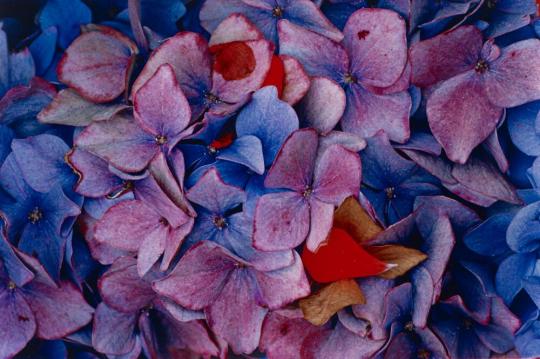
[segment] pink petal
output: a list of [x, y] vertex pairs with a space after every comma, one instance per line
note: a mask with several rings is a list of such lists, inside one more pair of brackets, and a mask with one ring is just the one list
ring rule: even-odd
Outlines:
[[158, 229], [165, 226], [160, 222], [161, 216], [143, 202], [139, 200], [127, 200], [113, 206], [108, 210], [97, 224], [95, 230], [95, 237], [97, 241], [106, 243], [116, 248], [128, 251], [134, 252], [138, 251], [143, 241], [149, 236], [158, 236], [163, 233]]
[[319, 200], [336, 205], [340, 205], [344, 199], [359, 192], [361, 179], [361, 164], [359, 155], [346, 149], [339, 144], [335, 144], [328, 147], [320, 156], [316, 162], [313, 186], [313, 195]]
[[12, 291], [3, 289], [0, 293], [0, 316], [2, 319], [0, 322], [0, 357], [5, 358], [10, 358], [22, 350], [33, 337], [36, 330], [36, 323], [32, 312], [28, 304], [23, 297], [18, 291]]
[[344, 112], [346, 104], [346, 98], [345, 93], [342, 87], [332, 80], [324, 77], [313, 77], [309, 90], [302, 100], [299, 105], [299, 110], [305, 126], [314, 128], [320, 133], [324, 135], [331, 131], [337, 124], [341, 118]]
[[495, 129], [503, 111], [500, 107], [492, 105], [487, 97], [481, 80], [475, 72], [469, 71], [444, 82], [428, 98], [426, 110], [430, 127], [434, 136], [444, 149], [449, 159], [459, 163], [465, 163], [473, 149], [487, 138]]
[[199, 310], [206, 307], [212, 303], [221, 292], [227, 281], [231, 272], [235, 268], [237, 263], [232, 256], [221, 247], [214, 243], [206, 241], [201, 241], [189, 249], [172, 272], [166, 277], [153, 283], [153, 288], [160, 294], [170, 298], [179, 304], [193, 310]]
[[307, 239], [307, 248], [314, 253], [327, 238], [333, 224], [333, 216], [335, 208], [334, 204], [329, 204], [313, 198], [310, 202], [310, 230]]
[[346, 91], [347, 97], [347, 106], [341, 123], [344, 130], [350, 132], [367, 137], [373, 136], [382, 129], [387, 133], [391, 140], [401, 143], [406, 142], [410, 135], [409, 122], [409, 113], [412, 105], [410, 95], [406, 91], [389, 95], [378, 95], [358, 85], [353, 85]]
[[405, 22], [400, 15], [390, 10], [382, 9], [365, 8], [357, 11], [351, 15], [345, 26], [343, 43], [350, 57], [351, 63], [350, 69], [353, 75], [357, 76], [363, 84], [379, 87], [387, 87], [396, 82], [405, 68], [407, 60], [407, 46]]
[[472, 26], [462, 26], [448, 32], [443, 33], [430, 39], [413, 44], [410, 49], [410, 59], [412, 67], [412, 83], [421, 87], [427, 87], [435, 84], [440, 81], [448, 79], [454, 76], [472, 69], [478, 61], [482, 47], [482, 34], [476, 27]]
[[312, 129], [302, 129], [294, 132], [286, 139], [279, 152], [272, 166], [269, 170], [264, 183], [267, 188], [286, 188], [301, 191], [305, 190], [312, 183], [313, 170], [318, 144], [318, 136], [316, 131]]
[[139, 276], [142, 277], [147, 274], [164, 252], [169, 232], [169, 226], [159, 226], [156, 230], [146, 237], [142, 242], [139, 249], [137, 259], [137, 271]]
[[244, 42], [251, 50], [256, 61], [254, 70], [248, 77], [236, 80], [225, 80], [222, 75], [216, 71], [213, 72], [212, 81], [213, 81], [212, 92], [215, 95], [221, 100], [226, 102], [235, 103], [243, 101], [245, 96], [250, 93], [255, 91], [261, 87], [265, 80], [270, 67], [274, 50], [274, 45], [270, 42], [263, 39]]
[[536, 39], [527, 39], [513, 44], [503, 49], [500, 57], [489, 65], [489, 69], [485, 74], [485, 87], [487, 95], [491, 102], [496, 105], [502, 107], [514, 107], [535, 100], [540, 99], [540, 40]]
[[80, 329], [91, 321], [94, 310], [90, 305], [88, 305], [80, 292], [71, 282], [61, 282], [58, 287], [54, 287], [37, 280], [35, 280], [24, 287], [25, 297], [34, 314], [37, 325], [37, 337], [44, 339], [59, 339]]
[[278, 309], [298, 299], [306, 296], [310, 294], [310, 286], [306, 276], [302, 262], [298, 253], [294, 252], [294, 262], [289, 266], [278, 270], [267, 272], [256, 271], [255, 274], [262, 299], [269, 309]]
[[101, 278], [98, 283], [99, 291], [104, 302], [113, 309], [126, 313], [135, 312], [143, 308], [149, 304], [156, 295], [149, 283], [140, 278], [137, 272], [137, 261], [131, 257], [122, 257], [117, 259], [105, 274]]
[[113, 100], [125, 91], [128, 79], [129, 72], [133, 62], [134, 56], [137, 52], [136, 47], [129, 39], [117, 31], [107, 27], [99, 27], [99, 29], [84, 33], [75, 40], [66, 51], [58, 66], [58, 76], [59, 80], [74, 89], [82, 96], [91, 101], [100, 103]]
[[[201, 36], [195, 33], [189, 32], [181, 32], [167, 40], [153, 52], [145, 66], [132, 86], [132, 93], [137, 92], [140, 87], [150, 79], [161, 65], [167, 63], [173, 68], [178, 82], [185, 95], [190, 102], [200, 102], [202, 94], [202, 92], [209, 90], [211, 86], [211, 58], [206, 40]], [[192, 107], [192, 114], [193, 118], [197, 118], [202, 113], [204, 106]], [[182, 57], [177, 55], [182, 53]]]
[[265, 251], [270, 251], [290, 249], [295, 247], [304, 241], [309, 232], [310, 224], [310, 216], [308, 204], [302, 195], [292, 192], [269, 193], [258, 199], [255, 211], [254, 221], [253, 244], [255, 248]]
[[246, 270], [234, 270], [230, 274], [227, 282], [221, 291], [215, 302], [210, 305], [205, 311], [209, 325], [214, 332], [225, 340], [231, 347], [234, 352], [238, 354], [244, 353], [248, 354], [254, 351], [257, 347], [259, 342], [263, 320], [268, 310], [259, 305], [255, 299], [257, 291], [255, 280]]
[[180, 138], [178, 136], [189, 124], [191, 116], [191, 111], [187, 100], [178, 84], [173, 68], [168, 64], [161, 65], [154, 75], [142, 86], [135, 92], [133, 97], [134, 105], [134, 112], [135, 120], [148, 132], [156, 136], [164, 136], [167, 142], [166, 143], [169, 148], [174, 147]]
[[212, 33], [209, 42], [209, 46], [237, 41], [259, 40], [263, 38], [262, 34], [252, 22], [245, 16], [239, 13], [234, 13], [223, 20]]
[[304, 319], [300, 309], [295, 310], [285, 309], [271, 312], [268, 314], [264, 322], [260, 344], [260, 350], [264, 352], [269, 358], [292, 359], [296, 359], [300, 357], [300, 351], [302, 343], [306, 336], [324, 329], [313, 325]]
[[308, 92], [310, 85], [310, 79], [300, 62], [294, 57], [286, 55], [281, 55], [279, 56], [283, 63], [285, 73], [284, 86], [282, 96], [283, 100], [291, 105], [295, 105]]
[[155, 154], [159, 151], [159, 147], [151, 137], [146, 133], [134, 122], [132, 117], [126, 114], [119, 114], [110, 120], [94, 123], [86, 128], [75, 140], [75, 145], [107, 161], [115, 167], [126, 172], [137, 172], [143, 170]]
[[305, 29], [286, 20], [281, 20], [278, 24], [278, 29], [280, 48], [280, 55], [289, 55], [299, 60], [308, 74], [312, 76], [324, 76], [339, 82], [344, 74], [349, 70], [349, 58], [343, 46], [323, 36]]

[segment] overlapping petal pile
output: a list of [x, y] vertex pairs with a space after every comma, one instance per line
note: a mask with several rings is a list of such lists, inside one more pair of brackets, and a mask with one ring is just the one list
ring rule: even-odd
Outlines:
[[0, 3], [0, 358], [266, 358], [273, 359], [392, 358], [517, 358], [540, 357], [540, 21], [534, 0], [318, 0], [38, 0]]

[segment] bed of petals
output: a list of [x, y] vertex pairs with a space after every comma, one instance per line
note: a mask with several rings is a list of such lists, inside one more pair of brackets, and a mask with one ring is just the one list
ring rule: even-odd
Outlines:
[[192, 0], [32, 0], [0, 2], [0, 358], [280, 358], [513, 358], [540, 357], [540, 22], [535, 0]]

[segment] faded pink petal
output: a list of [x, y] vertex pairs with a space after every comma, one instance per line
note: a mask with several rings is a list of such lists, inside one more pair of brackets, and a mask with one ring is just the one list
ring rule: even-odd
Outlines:
[[209, 46], [237, 41], [259, 40], [263, 38], [262, 34], [252, 22], [245, 16], [239, 13], [234, 13], [224, 19], [212, 33], [209, 42]]
[[450, 160], [460, 163], [465, 163], [473, 149], [482, 142], [494, 131], [503, 112], [502, 108], [496, 106], [491, 103], [486, 95], [481, 78], [472, 70], [445, 81], [429, 96], [426, 109], [430, 128], [437, 141], [441, 144]]
[[335, 208], [334, 204], [325, 203], [314, 198], [310, 200], [310, 228], [306, 242], [308, 250], [315, 252], [319, 247], [327, 238], [333, 224], [333, 216]]
[[283, 93], [281, 97], [283, 100], [291, 105], [295, 105], [306, 94], [310, 87], [310, 79], [300, 62], [294, 57], [286, 55], [281, 55], [279, 56], [283, 63], [285, 73]]

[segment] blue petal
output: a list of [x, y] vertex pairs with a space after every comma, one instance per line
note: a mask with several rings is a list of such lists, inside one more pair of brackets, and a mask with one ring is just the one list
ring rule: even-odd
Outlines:
[[248, 135], [237, 138], [229, 147], [228, 147], [218, 152], [217, 159], [225, 160], [243, 165], [259, 175], [264, 173], [265, 167], [261, 142], [257, 137]]
[[468, 248], [477, 253], [486, 256], [492, 257], [501, 255], [511, 250], [506, 243], [506, 230], [514, 215], [513, 213], [500, 213], [492, 216], [468, 232], [464, 238], [464, 242]]
[[540, 101], [536, 101], [528, 104], [510, 109], [507, 110], [507, 120], [509, 133], [513, 143], [524, 153], [531, 156], [536, 156], [540, 155], [540, 129], [537, 123], [537, 116], [540, 110]]
[[42, 29], [46, 29], [52, 26], [56, 26], [58, 30], [58, 40], [60, 47], [66, 49], [70, 44], [80, 33], [80, 25], [86, 24], [91, 22], [91, 11], [81, 0], [49, 0], [41, 12], [38, 19], [40, 25]]
[[507, 236], [507, 242], [510, 248], [517, 252], [530, 252], [534, 251], [540, 247], [540, 202], [536, 202], [521, 209], [515, 216], [508, 227], [506, 234]]
[[291, 133], [299, 128], [299, 120], [293, 108], [288, 104], [278, 99], [277, 89], [273, 86], [267, 86], [254, 93], [251, 102], [242, 110], [238, 116], [236, 124], [236, 131], [238, 136], [251, 135], [258, 137], [261, 141], [263, 146], [264, 160], [266, 165], [271, 164], [284, 141]]
[[41, 76], [45, 74], [52, 62], [55, 54], [57, 38], [58, 34], [57, 28], [53, 26], [43, 30], [41, 34], [35, 39], [29, 47], [31, 53], [36, 67], [36, 73]]
[[500, 265], [496, 274], [495, 281], [497, 291], [507, 305], [509, 305], [522, 288], [522, 278], [531, 275], [534, 269], [536, 257], [535, 254], [527, 253], [525, 254], [514, 254], [505, 259]]

